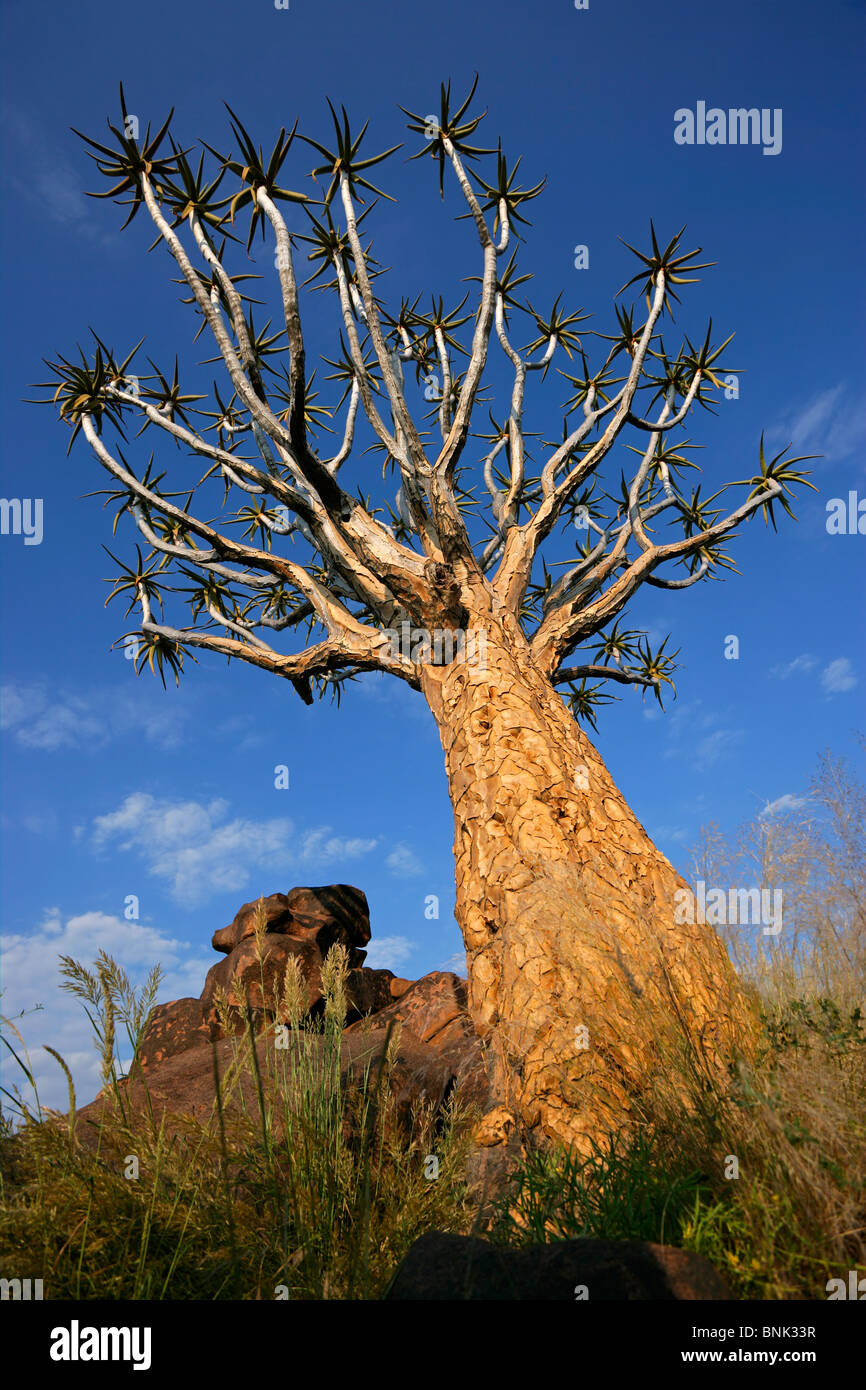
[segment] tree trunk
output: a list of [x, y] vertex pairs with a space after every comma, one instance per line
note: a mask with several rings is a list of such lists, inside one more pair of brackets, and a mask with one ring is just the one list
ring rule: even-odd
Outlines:
[[492, 1101], [476, 1135], [479, 1149], [511, 1155], [516, 1148], [556, 1139], [585, 1153], [592, 1142], [628, 1126], [635, 1119], [635, 1103], [657, 1069], [669, 1066], [671, 1051], [686, 1043], [693, 1063], [722, 1077], [734, 1043], [747, 1050], [756, 1022], [721, 941], [710, 925], [674, 923], [675, 891], [686, 886], [629, 809], [594, 748], [551, 685], [532, 665], [524, 636], [511, 616], [496, 617], [479, 613], [476, 625], [486, 633], [486, 662], [424, 667], [422, 687], [440, 729], [455, 820], [456, 914], [466, 944], [471, 1012], [485, 1051]]

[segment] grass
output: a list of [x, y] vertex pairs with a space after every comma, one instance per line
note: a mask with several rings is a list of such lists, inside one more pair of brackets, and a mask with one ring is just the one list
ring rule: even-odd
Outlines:
[[829, 1279], [866, 1274], [866, 789], [849, 760], [824, 752], [805, 796], [792, 799], [790, 809], [769, 815], [766, 809], [739, 827], [730, 843], [714, 825], [705, 827], [692, 863], [693, 877], [717, 884], [750, 884], [784, 889], [784, 930], [775, 936], [721, 928], [732, 961], [761, 1015], [762, 1035], [756, 1057], [733, 1059], [726, 1085], [709, 1073], [684, 1029], [679, 1052], [665, 1056], [646, 1093], [636, 1099], [635, 1128], [583, 1158], [558, 1150], [532, 1155], [514, 1175], [506, 1201], [500, 1202], [491, 1236], [508, 1246], [573, 1237], [641, 1238], [679, 1246], [710, 1258], [739, 1297], [763, 1299], [824, 1299]]
[[682, 1083], [690, 1078], [685, 1065], [679, 1069], [679, 1089], [659, 1081], [654, 1093], [642, 1100], [643, 1124], [620, 1142], [613, 1138], [584, 1159], [562, 1150], [534, 1153], [513, 1176], [507, 1197], [499, 1203], [491, 1238], [510, 1246], [585, 1236], [609, 1239], [641, 1239], [678, 1246], [711, 1259], [738, 1297], [762, 1299], [825, 1299], [827, 1281], [856, 1269], [866, 1275], [866, 1031], [858, 1008], [844, 1017], [830, 1000], [800, 1001], [764, 1017], [763, 1047], [757, 1064], [750, 1070], [740, 1067], [727, 1094], [719, 1088], [692, 1093], [687, 1115], [682, 1106]]
[[[173, 1127], [170, 1135], [147, 1107], [129, 1107], [127, 1086], [112, 1077], [93, 1149], [83, 1144], [65, 1119], [45, 1122], [37, 1108], [20, 1107], [21, 1125], [15, 1130], [7, 1118], [0, 1141], [0, 1261], [7, 1277], [42, 1277], [46, 1297], [54, 1299], [376, 1299], [415, 1238], [428, 1229], [471, 1230], [474, 1217], [462, 1177], [473, 1117], [454, 1098], [434, 1117], [429, 1105], [414, 1105], [408, 1125], [398, 1113], [387, 1083], [399, 1041], [390, 1033], [351, 1086], [341, 1080], [340, 1050], [345, 1018], [345, 957], [334, 947], [328, 965], [324, 1014], [283, 1035], [289, 1046], [256, 1047], [252, 1021], [230, 1041], [230, 1063], [217, 1078], [214, 1111], [207, 1123]], [[100, 1048], [110, 1031], [103, 1023], [96, 1029]], [[16, 1052], [32, 1084], [29, 1058]]]
[[387, 1083], [398, 1040], [390, 1035], [352, 1087], [341, 1082], [340, 968], [336, 968], [325, 1013], [288, 1034], [289, 1047], [256, 1049], [252, 1022], [232, 1039], [211, 1120], [166, 1131], [144, 1107], [131, 1110], [116, 1079], [108, 1089], [95, 1150], [83, 1145], [64, 1116], [47, 1122], [28, 1110], [17, 1130], [6, 1120], [0, 1142], [0, 1261], [7, 1276], [43, 1278], [46, 1297], [76, 1299], [377, 1299], [415, 1238], [429, 1230], [479, 1233], [508, 1247], [581, 1236], [658, 1241], [711, 1258], [741, 1298], [823, 1298], [827, 1279], [866, 1269], [866, 1034], [858, 1009], [844, 1015], [830, 1000], [798, 1001], [764, 1018], [763, 1053], [752, 1072], [740, 1071], [730, 1092], [693, 1096], [689, 1119], [663, 1086], [643, 1100], [643, 1124], [622, 1144], [613, 1139], [584, 1159], [557, 1149], [528, 1155], [483, 1225], [462, 1175], [474, 1117], [453, 1096], [438, 1116], [416, 1105], [407, 1124], [398, 1114]]
[[[866, 801], [838, 764], [827, 760], [814, 795], [839, 831], [829, 836], [822, 822], [757, 827], [759, 851], [774, 873], [793, 883], [794, 924], [774, 943], [728, 942], [733, 957], [762, 1011], [762, 1037], [757, 1056], [733, 1061], [726, 1081], [707, 1071], [687, 1037], [679, 1054], [667, 1056], [635, 1105], [635, 1126], [583, 1157], [555, 1148], [527, 1155], [496, 1202], [482, 1205], [463, 1180], [475, 1117], [454, 1094], [438, 1115], [417, 1104], [407, 1120], [388, 1086], [400, 1039], [390, 1031], [350, 1086], [339, 1065], [346, 1014], [346, 952], [334, 947], [323, 971], [324, 1006], [317, 1017], [308, 1016], [305, 986], [293, 961], [281, 984], [279, 1015], [289, 1020], [281, 1045], [257, 1046], [255, 1032], [269, 1027], [262, 1011], [242, 1010], [225, 995], [217, 1001], [225, 1034], [211, 1117], [165, 1130], [147, 1105], [133, 1107], [115, 1064], [116, 1024], [123, 1021], [135, 1057], [159, 977], [153, 971], [138, 997], [112, 958], [101, 954], [92, 972], [65, 958], [66, 986], [85, 1003], [100, 1056], [105, 1095], [95, 1149], [80, 1142], [73, 1080], [62, 1057], [53, 1054], [66, 1075], [70, 1114], [45, 1119], [26, 1049], [11, 1019], [0, 1037], [34, 1094], [28, 1105], [16, 1089], [0, 1122], [0, 1275], [42, 1279], [47, 1299], [379, 1299], [413, 1240], [428, 1230], [478, 1233], [509, 1247], [582, 1236], [647, 1240], [681, 1247], [711, 1259], [740, 1298], [823, 1299], [828, 1279], [866, 1274], [866, 928], [862, 895]], [[256, 923], [265, 999], [264, 917]]]

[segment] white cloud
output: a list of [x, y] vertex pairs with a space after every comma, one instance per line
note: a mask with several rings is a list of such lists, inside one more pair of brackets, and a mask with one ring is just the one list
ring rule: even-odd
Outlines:
[[781, 814], [800, 809], [807, 804], [808, 798], [797, 796], [791, 793], [787, 793], [768, 803], [760, 813], [760, 818]]
[[144, 863], [149, 874], [164, 881], [172, 898], [185, 905], [199, 904], [222, 892], [243, 892], [256, 867], [285, 873], [309, 863], [319, 867], [368, 854], [377, 844], [376, 839], [333, 836], [330, 827], [314, 828], [298, 834], [293, 822], [286, 818], [256, 821], [239, 817], [227, 821], [228, 803], [220, 798], [205, 804], [192, 801], [171, 802], [140, 792], [129, 795], [116, 810], [93, 821], [92, 845], [98, 851], [109, 849], [136, 854]]
[[437, 968], [440, 970], [455, 973], [465, 979], [467, 967], [465, 950], [461, 950], [456, 952], [440, 964]]
[[805, 451], [822, 455], [822, 461], [845, 458], [857, 451], [866, 437], [866, 407], [855, 394], [853, 404], [845, 390], [848, 384], [845, 380], [817, 393], [801, 408], [789, 416], [786, 422], [768, 432], [768, 440], [786, 444], [790, 441], [795, 452]]
[[169, 698], [154, 704], [151, 694], [145, 690], [103, 686], [84, 693], [50, 692], [38, 682], [30, 685], [10, 683], [0, 688], [0, 730], [10, 733], [22, 747], [51, 753], [66, 748], [90, 751], [105, 747], [122, 736], [142, 735], [149, 744], [162, 749], [178, 748], [183, 740], [183, 726], [191, 716], [190, 708], [172, 704]]
[[807, 653], [803, 653], [784, 665], [777, 665], [771, 668], [770, 675], [782, 679], [786, 679], [795, 674], [807, 674], [813, 670], [816, 664], [816, 659]]
[[34, 687], [5, 686], [0, 693], [0, 729], [14, 731], [16, 740], [25, 747], [47, 751], [54, 751], [65, 746], [94, 745], [105, 741], [105, 731], [99, 720], [90, 710], [86, 701], [80, 697], [70, 697], [63, 701], [50, 702], [44, 692]]
[[838, 658], [830, 663], [821, 673], [820, 682], [822, 688], [827, 695], [844, 693], [854, 688], [858, 683], [857, 678], [853, 671], [851, 661], [847, 658]]
[[304, 832], [300, 842], [298, 855], [293, 862], [300, 863], [314, 862], [321, 865], [343, 858], [356, 858], [370, 852], [377, 844], [378, 840], [358, 837], [348, 839], [332, 835], [329, 827], [322, 827]]
[[387, 857], [385, 861], [387, 867], [396, 877], [417, 877], [424, 872], [423, 865], [409, 846], [401, 843], [397, 845]]
[[697, 745], [695, 752], [696, 766], [702, 770], [715, 764], [742, 741], [743, 732], [724, 728], [716, 731], [700, 741]]
[[[127, 972], [134, 986], [138, 986], [158, 961], [166, 972], [157, 1003], [200, 994], [207, 971], [216, 959], [212, 953], [203, 954], [201, 946], [171, 936], [154, 926], [130, 921], [98, 911], [87, 912], [64, 919], [58, 908], [47, 908], [42, 921], [28, 934], [4, 934], [0, 939], [3, 962], [2, 1013], [13, 1020], [28, 1049], [42, 1105], [65, 1110], [67, 1106], [66, 1082], [57, 1062], [42, 1049], [48, 1044], [63, 1056], [73, 1073], [79, 1105], [89, 1102], [100, 1088], [99, 1062], [82, 1001], [62, 988], [59, 955], [69, 955], [90, 969], [102, 948]], [[24, 1099], [33, 1104], [33, 1094], [9, 1053], [2, 1060], [3, 1084], [10, 1090], [18, 1086]], [[130, 1053], [123, 1024], [119, 1028], [121, 1061], [128, 1061]]]
[[365, 966], [374, 969], [390, 969], [397, 973], [399, 968], [415, 950], [415, 946], [407, 937], [396, 935], [372, 940], [367, 950]]

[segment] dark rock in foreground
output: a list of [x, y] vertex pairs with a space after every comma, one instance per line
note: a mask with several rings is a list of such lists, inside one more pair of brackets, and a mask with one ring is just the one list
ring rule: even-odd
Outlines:
[[481, 1239], [431, 1231], [418, 1239], [409, 1249], [384, 1297], [391, 1300], [484, 1300], [573, 1301], [650, 1300], [654, 1301], [731, 1299], [733, 1295], [713, 1266], [704, 1258], [682, 1250], [646, 1242], [575, 1239], [514, 1250], [501, 1248]]

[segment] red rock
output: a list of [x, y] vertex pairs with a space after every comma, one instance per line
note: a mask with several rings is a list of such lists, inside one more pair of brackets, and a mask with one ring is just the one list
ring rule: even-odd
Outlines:
[[[448, 972], [433, 972], [412, 984], [377, 1015], [377, 1026], [385, 1026], [390, 1018], [399, 1018], [421, 1041], [430, 1042], [459, 1020], [468, 1020], [468, 1002], [466, 982], [456, 975]], [[456, 1036], [453, 1030], [447, 1036]]]
[[[456, 975], [437, 971], [417, 982], [396, 978], [391, 971], [362, 968], [370, 935], [369, 912], [365, 894], [346, 884], [273, 893], [262, 900], [266, 928], [259, 947], [255, 935], [258, 901], [243, 904], [230, 926], [214, 933], [213, 945], [223, 956], [207, 974], [201, 999], [181, 999], [154, 1009], [133, 1074], [123, 1080], [124, 1102], [133, 1108], [146, 1102], [145, 1081], [159, 1113], [174, 1117], [207, 1118], [214, 1103], [213, 1056], [224, 1074], [238, 1044], [238, 1037], [224, 1037], [216, 1005], [217, 990], [221, 989], [235, 1015], [229, 1027], [237, 1035], [247, 1030], [246, 1007], [252, 1008], [258, 1059], [276, 1075], [289, 1050], [275, 1045], [277, 1036], [311, 1060], [323, 1055], [324, 1038], [301, 1028], [288, 1035], [276, 1032], [287, 963], [297, 959], [306, 988], [307, 1013], [319, 1014], [323, 1003], [322, 970], [327, 950], [336, 943], [347, 947], [349, 968], [346, 981], [347, 1023], [341, 1042], [341, 1072], [346, 1082], [358, 1083], [372, 1066], [380, 1066], [389, 1039], [388, 1025], [400, 1023], [399, 1035], [393, 1038], [390, 1086], [399, 1119], [409, 1122], [419, 1099], [437, 1109], [456, 1086], [463, 1100], [485, 1108], [487, 1085], [481, 1047], [467, 1012], [466, 983]], [[105, 1105], [115, 1104], [114, 1087], [78, 1113], [89, 1134]], [[248, 1103], [256, 1098], [242, 1089]], [[247, 1075], [243, 1089], [253, 1083]]]
[[[256, 915], [258, 900], [243, 904], [230, 925], [214, 932], [212, 939], [213, 948], [219, 952], [229, 953], [245, 939], [254, 935]], [[291, 916], [287, 895], [281, 893], [274, 893], [262, 899], [266, 921], [266, 931], [273, 933], [287, 932]]]
[[[216, 1037], [219, 1025], [216, 1003], [216, 988], [221, 984], [234, 1008], [244, 1009], [246, 1000], [254, 1010], [278, 1017], [277, 1005], [289, 955], [298, 956], [307, 986], [307, 1010], [315, 1010], [323, 996], [321, 979], [322, 957], [315, 941], [277, 934], [264, 936], [264, 962], [259, 962], [254, 938], [248, 938], [208, 971], [199, 1009], [203, 1023]], [[349, 969], [346, 981], [347, 1019], [349, 1023], [381, 1010], [392, 1002], [390, 983], [393, 977], [389, 970]], [[200, 1039], [190, 1039], [186, 1046], [195, 1045]], [[184, 1050], [182, 1045], [173, 1048], [174, 1053]]]
[[[170, 1057], [146, 1074], [146, 1090], [141, 1078], [131, 1077], [123, 1084], [123, 1104], [133, 1123], [148, 1117], [151, 1104], [157, 1130], [164, 1117], [167, 1134], [185, 1134], [188, 1120], [203, 1124], [215, 1115], [214, 1054], [220, 1077], [225, 1077], [238, 1048], [249, 1058], [248, 1040], [226, 1038]], [[397, 1118], [409, 1124], [413, 1105], [423, 1098], [438, 1108], [449, 1091], [452, 1069], [447, 1061], [408, 1035], [399, 1042], [390, 1076], [390, 1090], [395, 1099]], [[366, 1075], [373, 1085], [384, 1053], [384, 1034], [365, 1036], [361, 1030], [346, 1030], [341, 1042], [341, 1085], [359, 1084]], [[271, 1099], [295, 1075], [290, 1052], [276, 1047], [273, 1029], [256, 1038], [255, 1046], [265, 1097]], [[256, 1084], [251, 1064], [242, 1068], [235, 1090], [223, 1094], [226, 1125], [244, 1108], [247, 1114], [257, 1114]], [[82, 1144], [96, 1148], [100, 1121], [108, 1106], [110, 1113], [116, 1104], [112, 1093], [102, 1095], [76, 1112], [76, 1133]], [[291, 1046], [302, 1049], [307, 1064], [323, 1058], [324, 1038], [300, 1031], [290, 1034]], [[282, 1106], [278, 1104], [275, 1111], [275, 1132], [279, 1135]], [[128, 1146], [128, 1139], [120, 1135], [119, 1142]]]
[[392, 972], [385, 970], [374, 970], [367, 968], [349, 970], [345, 989], [350, 1004], [346, 1019], [350, 1022], [367, 1014], [376, 1013], [392, 1002], [391, 985], [394, 979]]
[[208, 1042], [215, 1032], [205, 1020], [201, 1001], [193, 998], [184, 998], [154, 1008], [138, 1051], [137, 1059], [142, 1068], [149, 1069], [180, 1053]]
[[[363, 949], [370, 940], [369, 908], [365, 894], [361, 890], [349, 885], [330, 885], [319, 887], [295, 887], [288, 894], [274, 893], [263, 899], [267, 934], [284, 934], [315, 942], [324, 958], [332, 944], [343, 943], [349, 950], [349, 965], [354, 968], [362, 966], [366, 953]], [[254, 901], [243, 905], [230, 925], [215, 932], [211, 940], [215, 950], [228, 954], [244, 941], [254, 935], [258, 902]]]
[[[433, 972], [415, 983], [398, 998], [373, 1016], [371, 1036], [383, 1036], [391, 1021], [402, 1023], [401, 1038], [409, 1046], [423, 1046], [428, 1058], [428, 1070], [438, 1062], [447, 1078], [446, 1089], [456, 1087], [461, 1098], [484, 1109], [488, 1099], [488, 1083], [481, 1045], [467, 1010], [467, 982], [449, 972]], [[364, 1027], [361, 1023], [353, 1023], [346, 1031], [351, 1033]]]
[[253, 1009], [273, 1013], [281, 993], [287, 960], [292, 956], [298, 957], [307, 989], [307, 1007], [312, 1010], [322, 997], [321, 976], [322, 958], [315, 941], [268, 933], [263, 942], [263, 960], [259, 962], [255, 938], [246, 938], [227, 956], [211, 968], [207, 975], [201, 1001], [204, 1020], [208, 1025], [218, 1027], [219, 1021], [215, 999], [217, 986], [222, 985], [232, 1006], [243, 1010], [248, 1002]]
[[[313, 888], [298, 887], [291, 889], [287, 897], [292, 919], [290, 934], [299, 938], [315, 940], [324, 958], [331, 945], [341, 943], [356, 950], [366, 947], [371, 937], [368, 902], [362, 890], [348, 885], [339, 884]], [[357, 963], [350, 960], [351, 966]]]

